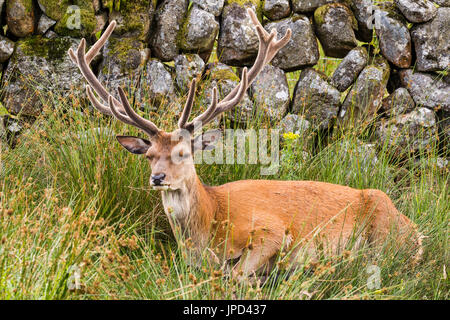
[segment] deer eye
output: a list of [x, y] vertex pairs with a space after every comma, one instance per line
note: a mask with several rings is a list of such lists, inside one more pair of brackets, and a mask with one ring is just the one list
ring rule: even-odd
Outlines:
[[150, 154], [146, 156], [148, 160], [152, 160], [154, 157], [154, 155]]

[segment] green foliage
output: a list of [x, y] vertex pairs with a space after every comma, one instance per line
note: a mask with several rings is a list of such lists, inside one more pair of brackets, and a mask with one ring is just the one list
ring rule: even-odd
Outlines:
[[[378, 255], [367, 247], [330, 258], [322, 257], [316, 265], [306, 264], [290, 275], [285, 269], [286, 255], [277, 257], [276, 267], [265, 283], [235, 282], [205, 259], [200, 269], [187, 265], [189, 257], [185, 243], [177, 247], [162, 209], [159, 193], [149, 189], [150, 170], [146, 159], [126, 152], [115, 140], [115, 134], [140, 135], [138, 131], [82, 107], [83, 103], [72, 94], [61, 96], [55, 92], [47, 96], [43, 115], [21, 136], [16, 149], [1, 148], [0, 199], [0, 299], [11, 299], [281, 299], [448, 299], [450, 290], [445, 269], [448, 265], [448, 226], [450, 207], [448, 199], [449, 171], [436, 167], [437, 145], [430, 145], [414, 157], [396, 158], [387, 145], [379, 147], [376, 154], [369, 154], [360, 146], [374, 140], [369, 126], [339, 130], [335, 127], [332, 137], [327, 138], [316, 132], [309, 130], [298, 135], [291, 133], [284, 136], [281, 146], [280, 168], [276, 175], [263, 177], [267, 179], [327, 181], [357, 188], [377, 188], [387, 193], [400, 211], [414, 221], [424, 236], [425, 255], [417, 266], [410, 266], [406, 253], [388, 242]], [[196, 168], [203, 182], [214, 185], [242, 179], [260, 179], [260, 165], [201, 165]], [[184, 101], [173, 101], [150, 112], [146, 106], [140, 106], [158, 125], [167, 130], [175, 129], [179, 111], [175, 106]], [[380, 268], [381, 288], [368, 289], [367, 265], [376, 265]], [[256, 118], [246, 125], [252, 129], [267, 128], [270, 124]], [[74, 272], [79, 269], [81, 286], [75, 290], [70, 286]], [[206, 107], [195, 104], [194, 113], [202, 112]], [[222, 124], [229, 125], [226, 116]], [[151, 101], [144, 93], [144, 101]]]
[[32, 36], [19, 41], [17, 45], [24, 53], [25, 55], [32, 56], [36, 56], [43, 57], [52, 61], [55, 60], [60, 60], [64, 59], [67, 54], [67, 50], [71, 47], [71, 40], [66, 38], [47, 39], [40, 36]]

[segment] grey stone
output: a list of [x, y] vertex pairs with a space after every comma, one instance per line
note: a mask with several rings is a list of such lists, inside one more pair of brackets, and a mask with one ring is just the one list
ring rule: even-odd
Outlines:
[[32, 0], [9, 0], [6, 4], [6, 19], [9, 31], [13, 34], [18, 37], [25, 37], [30, 35], [34, 33], [35, 23], [34, 6]]
[[167, 70], [163, 63], [155, 59], [151, 59], [147, 64], [144, 73], [144, 77], [143, 92], [149, 93], [152, 105], [157, 105], [169, 101], [174, 98], [174, 90], [173, 81], [171, 73]]
[[214, 44], [215, 39], [219, 31], [219, 24], [215, 19], [214, 15], [206, 11], [194, 7], [190, 11], [185, 23], [182, 28], [182, 33], [180, 37], [180, 48], [187, 51], [203, 52], [211, 50]]
[[357, 38], [362, 41], [366, 42], [370, 42], [372, 40], [373, 32], [373, 27], [375, 23], [375, 12], [378, 6], [374, 5], [373, 0], [347, 0], [353, 12], [358, 23], [358, 29], [355, 33]]
[[282, 134], [291, 132], [295, 134], [301, 135], [305, 132], [311, 127], [311, 123], [303, 117], [300, 116], [295, 114], [287, 114], [280, 122], [278, 128], [280, 129], [280, 133]]
[[346, 5], [339, 3], [335, 3], [331, 4], [327, 4], [318, 8], [314, 13], [314, 21], [316, 28], [317, 35], [324, 49], [326, 55], [332, 57], [343, 58], [352, 49], [357, 46], [357, 42], [354, 31], [357, 29], [357, 22], [351, 10]]
[[[18, 138], [25, 130], [26, 127], [28, 127], [28, 124], [31, 119], [26, 119], [15, 117], [14, 118], [6, 114], [3, 118], [0, 117], [1, 124], [0, 122], [0, 149], [3, 147], [9, 148], [13, 148], [16, 146]], [[0, 162], [0, 171], [2, 168]], [[5, 143], [2, 145], [3, 140]]]
[[436, 137], [437, 128], [436, 125], [436, 117], [433, 111], [426, 108], [419, 108], [409, 113], [397, 116], [390, 120], [382, 122], [377, 126], [377, 134], [379, 138], [379, 143], [381, 147], [387, 145], [395, 154], [400, 155], [407, 153], [413, 153], [431, 144]]
[[331, 78], [330, 83], [340, 91], [342, 92], [346, 90], [352, 84], [359, 74], [368, 63], [368, 55], [367, 50], [363, 47], [358, 47], [351, 50], [344, 58], [336, 69]]
[[403, 18], [401, 15], [396, 13], [394, 8], [380, 8], [376, 12], [377, 20], [378, 24], [375, 29], [379, 40], [379, 46], [384, 57], [391, 63], [400, 68], [408, 68], [411, 64], [412, 57], [411, 48], [411, 39], [409, 31]]
[[338, 2], [335, 0], [291, 0], [293, 9], [294, 12], [301, 13], [308, 13], [312, 12], [319, 7], [326, 4], [334, 2]]
[[[212, 88], [217, 86], [219, 100], [224, 98], [229, 93], [239, 84], [240, 80], [231, 67], [221, 63], [216, 63], [211, 66], [210, 65], [206, 73], [207, 79], [203, 90], [204, 94], [203, 104], [207, 106], [210, 104], [212, 96]], [[231, 110], [227, 112], [227, 116], [233, 123], [245, 123], [250, 120], [253, 114], [253, 103], [250, 99], [247, 92], [239, 104]]]
[[263, 112], [272, 121], [279, 121], [286, 113], [290, 103], [289, 88], [285, 73], [281, 69], [271, 65], [267, 65], [256, 78], [250, 87], [251, 94], [256, 106], [258, 112]]
[[426, 107], [432, 109], [442, 109], [448, 113], [450, 110], [450, 84], [443, 80], [439, 80], [436, 74], [416, 72], [415, 73], [410, 69], [409, 69], [399, 71], [400, 84], [404, 87], [406, 87], [417, 105]]
[[0, 63], [2, 63], [6, 62], [10, 58], [14, 51], [14, 42], [6, 37], [0, 35]]
[[249, 7], [256, 9], [254, 5], [250, 3], [243, 5], [242, 6], [235, 2], [225, 6], [223, 10], [218, 45], [218, 53], [219, 61], [226, 64], [234, 66], [243, 66], [250, 65], [256, 57], [258, 50], [259, 43], [256, 29], [247, 13], [246, 8]]
[[48, 17], [44, 14], [42, 14], [39, 20], [37, 28], [37, 33], [41, 35], [45, 34], [52, 26], [56, 24], [56, 21], [53, 20]]
[[311, 68], [307, 68], [301, 72], [298, 82], [295, 89], [292, 105], [292, 112], [298, 114], [304, 115], [307, 120], [311, 122], [314, 128], [322, 129], [326, 129], [333, 125], [332, 120], [336, 118], [339, 109], [340, 101], [340, 92], [329, 84], [325, 76]]
[[265, 0], [264, 3], [263, 12], [266, 17], [271, 20], [278, 20], [286, 17], [290, 15], [291, 11], [289, 0]]
[[114, 31], [115, 35], [126, 37], [131, 37], [143, 41], [147, 41], [149, 37], [151, 27], [155, 13], [155, 1], [141, 0], [136, 0], [132, 1], [121, 1], [119, 10], [118, 11], [113, 7], [109, 14], [109, 22], [116, 20], [117, 25]]
[[50, 30], [48, 31], [44, 34], [44, 36], [45, 38], [50, 39], [54, 39], [59, 37], [58, 34], [57, 35], [54, 31]]
[[359, 168], [360, 172], [353, 170], [349, 170], [347, 175], [347, 179], [358, 177], [361, 172], [368, 174], [370, 174], [374, 166], [376, 166], [379, 160], [377, 156], [377, 148], [376, 144], [372, 143], [367, 143], [363, 142], [358, 139], [355, 141], [350, 141], [347, 139], [340, 142], [340, 148], [344, 153], [343, 157], [349, 156], [352, 166]]
[[277, 38], [280, 39], [284, 36], [289, 27], [292, 31], [292, 35], [290, 41], [275, 56], [272, 61], [272, 64], [286, 71], [291, 71], [298, 70], [307, 66], [311, 66], [316, 64], [319, 58], [319, 52], [317, 42], [310, 21], [306, 16], [301, 15], [297, 15], [280, 21], [266, 24], [264, 27], [269, 33], [274, 27], [277, 31]]
[[[110, 93], [117, 98], [118, 96], [117, 90], [119, 86], [126, 88], [133, 87], [140, 76], [148, 59], [148, 52], [145, 48], [145, 44], [137, 39], [127, 38], [123, 38], [115, 36], [111, 36], [105, 44], [103, 51], [103, 58], [99, 66], [99, 72], [98, 77], [99, 81], [107, 87]], [[140, 90], [136, 94], [136, 99], [137, 103], [141, 103]]]
[[225, 0], [192, 0], [193, 3], [200, 8], [206, 11], [212, 13], [215, 17], [220, 16], [220, 13], [221, 15]]
[[394, 0], [397, 7], [400, 10], [407, 20], [413, 23], [420, 23], [428, 21], [432, 19], [436, 14], [437, 9], [434, 5], [432, 1], [428, 0]]
[[442, 7], [437, 10], [437, 15], [432, 21], [414, 26], [411, 31], [411, 35], [414, 43], [417, 57], [416, 67], [418, 71], [432, 71], [445, 70], [450, 67], [450, 8]]
[[388, 117], [396, 116], [410, 112], [415, 108], [415, 104], [412, 98], [407, 89], [403, 88], [398, 88], [391, 94], [387, 97], [383, 99], [381, 109]]
[[178, 53], [179, 49], [177, 41], [178, 33], [182, 22], [185, 16], [187, 8], [187, 0], [166, 0], [156, 9], [155, 19], [156, 23], [151, 46], [153, 55], [162, 60], [163, 61], [168, 61], [173, 60]]
[[385, 67], [374, 65], [368, 65], [362, 70], [352, 88], [347, 95], [341, 108], [338, 119], [341, 124], [351, 125], [357, 120], [365, 120], [370, 122], [375, 114], [381, 106], [390, 71], [387, 63]]
[[203, 72], [205, 65], [204, 61], [196, 54], [183, 54], [175, 57], [175, 64], [176, 76], [175, 81], [178, 88], [183, 94], [188, 91], [190, 83], [193, 78], [197, 78], [201, 76]]
[[84, 83], [83, 77], [76, 66], [72, 62], [67, 54], [67, 50], [70, 48], [76, 49], [80, 40], [69, 38], [44, 39], [37, 35], [36, 37], [19, 40], [16, 44], [16, 48], [5, 71], [4, 79], [8, 79], [8, 84], [4, 90], [4, 105], [9, 112], [13, 114], [20, 114], [26, 116], [36, 116], [40, 114], [42, 107], [41, 98], [47, 96], [49, 92], [57, 92], [62, 95], [67, 94], [73, 89], [73, 93], [82, 97], [84, 93], [83, 87]]

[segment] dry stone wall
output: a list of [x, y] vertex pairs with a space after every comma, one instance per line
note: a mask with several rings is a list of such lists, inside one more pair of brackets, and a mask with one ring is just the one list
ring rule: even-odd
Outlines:
[[[42, 108], [39, 95], [50, 90], [64, 94], [74, 90], [83, 96], [83, 79], [66, 54], [68, 49], [77, 45], [83, 36], [91, 45], [112, 20], [117, 21], [117, 27], [101, 54], [94, 62], [94, 69], [100, 80], [114, 91], [120, 85], [128, 85], [139, 77], [153, 102], [160, 102], [186, 93], [191, 78], [210, 75], [202, 87], [207, 90], [216, 85], [223, 96], [239, 81], [239, 68], [252, 65], [257, 53], [258, 41], [255, 29], [246, 13], [246, 8], [252, 7], [267, 30], [276, 29], [280, 38], [289, 27], [293, 33], [289, 44], [280, 51], [252, 85], [243, 102], [237, 107], [241, 115], [232, 121], [245, 122], [259, 111], [275, 123], [287, 116], [281, 123], [306, 123], [320, 130], [326, 130], [335, 124], [346, 125], [361, 120], [370, 121], [378, 112], [387, 116], [377, 126], [380, 140], [391, 139], [386, 128], [409, 125], [413, 127], [404, 138], [417, 147], [423, 144], [416, 132], [425, 129], [430, 137], [438, 130], [444, 138], [449, 136], [450, 92], [448, 70], [450, 63], [450, 13], [449, 0], [399, 0], [374, 3], [370, 0], [132, 0], [0, 0], [0, 63], [3, 70], [1, 100], [3, 107], [2, 121], [6, 131], [13, 127], [16, 133], [19, 123], [9, 116], [34, 117], [40, 114]], [[320, 46], [326, 56], [343, 59], [330, 78], [313, 68], [319, 60]], [[292, 98], [289, 93], [287, 73], [301, 70]], [[215, 46], [219, 63], [207, 64]], [[147, 103], [142, 96], [137, 93], [138, 102]], [[404, 145], [403, 139], [395, 148]]]

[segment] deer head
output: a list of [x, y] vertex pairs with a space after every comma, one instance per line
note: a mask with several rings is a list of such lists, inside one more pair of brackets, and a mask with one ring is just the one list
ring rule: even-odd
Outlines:
[[[248, 8], [248, 13], [257, 30], [259, 41], [259, 51], [253, 67], [249, 71], [244, 67], [240, 83], [221, 101], [218, 101], [217, 88], [213, 88], [211, 103], [206, 111], [191, 121], [189, 120], [194, 100], [196, 88], [196, 83], [195, 79], [191, 81], [188, 97], [178, 123], [178, 129], [172, 132], [166, 132], [158, 128], [153, 122], [142, 117], [133, 110], [122, 88], [118, 88], [119, 100], [108, 93], [89, 67], [90, 62], [99, 52], [114, 30], [117, 23], [113, 20], [100, 38], [86, 54], [86, 40], [82, 39], [76, 53], [71, 48], [68, 53], [72, 60], [78, 67], [89, 84], [86, 88], [88, 97], [96, 109], [104, 114], [113, 116], [124, 123], [137, 127], [148, 135], [148, 139], [129, 136], [117, 136], [118, 142], [131, 153], [145, 155], [150, 162], [152, 172], [150, 183], [153, 188], [165, 190], [176, 190], [180, 188], [196, 176], [193, 158], [193, 152], [199, 149], [212, 148], [214, 143], [213, 135], [200, 135], [194, 139], [194, 131], [198, 124], [204, 125], [220, 114], [235, 107], [242, 99], [249, 86], [266, 64], [270, 62], [279, 50], [287, 44], [291, 35], [291, 30], [287, 30], [286, 34], [281, 40], [276, 40], [277, 33], [274, 28], [270, 34], [266, 32], [258, 20], [254, 11]], [[95, 96], [94, 91], [101, 98], [102, 102]]]

